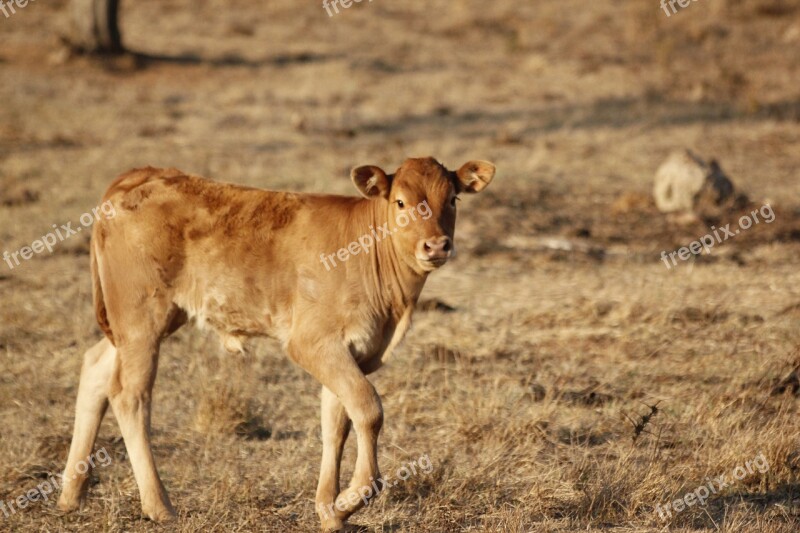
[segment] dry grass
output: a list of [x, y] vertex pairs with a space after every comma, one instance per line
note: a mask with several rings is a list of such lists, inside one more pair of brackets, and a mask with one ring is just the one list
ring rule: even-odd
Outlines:
[[[351, 193], [346, 168], [371, 162], [393, 168], [406, 156], [434, 154], [451, 167], [476, 156], [496, 161], [501, 173], [486, 195], [463, 201], [458, 231], [459, 258], [431, 278], [408, 340], [375, 378], [387, 417], [381, 439], [381, 466], [387, 476], [426, 453], [434, 468], [398, 484], [353, 519], [370, 531], [662, 531], [791, 532], [800, 528], [800, 428], [798, 424], [800, 285], [800, 152], [800, 61], [800, 2], [785, 0], [702, 0], [667, 20], [656, 3], [564, 1], [365, 2], [329, 20], [321, 6], [279, 2], [126, 2], [123, 29], [129, 46], [145, 54], [137, 59], [97, 62], [54, 54], [65, 2], [33, 3], [4, 23], [0, 62], [0, 235], [3, 250], [17, 249], [93, 207], [112, 177], [132, 166], [167, 165], [253, 186]], [[48, 500], [0, 521], [2, 531], [314, 531], [313, 500], [320, 452], [317, 384], [291, 364], [272, 340], [254, 341], [247, 357], [225, 357], [214, 338], [186, 327], [163, 345], [155, 396], [155, 453], [181, 520], [172, 528], [142, 520], [136, 487], [113, 416], [107, 416], [98, 444], [112, 453], [113, 465], [98, 470], [84, 511], [63, 517]], [[81, 353], [99, 338], [92, 312], [85, 233], [11, 271], [0, 266], [0, 501], [15, 498], [63, 467], [69, 441]], [[666, 270], [658, 254], [689, 244], [714, 224], [736, 221], [741, 212], [685, 223], [659, 215], [648, 198], [653, 171], [671, 150], [685, 145], [716, 159], [756, 206], [770, 200], [778, 217], [718, 246], [713, 255]], [[710, 478], [729, 473], [762, 452], [770, 468], [732, 484], [707, 502], [661, 521], [654, 508], [681, 497]], [[349, 441], [344, 476], [350, 476], [356, 450]]]

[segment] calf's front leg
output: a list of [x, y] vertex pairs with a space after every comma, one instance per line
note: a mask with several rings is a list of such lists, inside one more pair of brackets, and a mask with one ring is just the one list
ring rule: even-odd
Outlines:
[[[333, 509], [333, 519], [326, 520], [329, 502], [324, 513], [317, 507], [325, 528], [340, 528], [342, 523], [377, 494], [373, 487], [381, 485], [375, 482], [380, 476], [377, 459], [377, 441], [383, 422], [383, 412], [380, 399], [376, 391], [345, 347], [335, 341], [310, 345], [301, 340], [290, 342], [288, 348], [289, 355], [300, 366], [319, 381], [342, 405], [356, 433], [358, 452], [353, 476], [348, 487], [339, 493], [335, 499]], [[334, 463], [333, 459], [340, 458], [341, 452], [336, 448], [343, 445], [344, 435], [339, 439], [331, 435], [330, 441], [324, 441], [323, 447], [328, 446], [329, 450], [323, 452], [323, 469]], [[320, 486], [325, 497], [336, 485], [330, 481], [335, 477], [329, 472], [322, 471], [320, 481]], [[303, 339], [304, 335], [297, 335], [297, 339]], [[332, 399], [322, 401], [332, 403]], [[325, 440], [325, 428], [322, 436]], [[329, 412], [333, 410], [328, 404]]]
[[317, 511], [321, 521], [323, 529], [327, 531], [336, 531], [342, 528], [343, 524], [341, 518], [336, 517], [335, 502], [340, 490], [340, 464], [345, 443], [351, 427], [351, 422], [341, 402], [330, 390], [323, 386], [321, 394], [321, 424], [323, 449], [319, 481], [316, 496]]

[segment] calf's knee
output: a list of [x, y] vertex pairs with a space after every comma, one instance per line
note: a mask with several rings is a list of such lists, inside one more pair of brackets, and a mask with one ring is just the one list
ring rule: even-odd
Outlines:
[[368, 390], [367, 388], [361, 396], [359, 404], [360, 409], [352, 418], [354, 424], [368, 429], [376, 433], [380, 431], [383, 423], [384, 415], [380, 398], [374, 388], [370, 385]]

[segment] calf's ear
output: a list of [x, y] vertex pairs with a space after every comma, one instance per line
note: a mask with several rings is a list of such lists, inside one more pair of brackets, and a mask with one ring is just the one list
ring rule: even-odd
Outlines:
[[495, 165], [487, 161], [477, 160], [465, 163], [456, 173], [457, 178], [460, 185], [460, 192], [475, 193], [479, 192], [486, 188], [492, 180], [496, 171]]
[[388, 199], [391, 182], [390, 178], [381, 168], [371, 165], [355, 167], [351, 172], [351, 178], [358, 191], [366, 198], [373, 198], [379, 196]]

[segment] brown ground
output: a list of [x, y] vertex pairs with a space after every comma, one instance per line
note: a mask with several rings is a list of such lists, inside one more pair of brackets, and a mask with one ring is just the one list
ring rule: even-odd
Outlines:
[[[700, 0], [669, 19], [654, 2], [374, 0], [329, 18], [319, 3], [190, 0], [124, 2], [123, 29], [126, 45], [144, 56], [97, 62], [59, 52], [57, 30], [64, 25], [65, 1], [33, 2], [9, 19], [0, 17], [0, 251], [16, 250], [94, 207], [111, 178], [129, 168], [153, 163], [259, 187], [351, 193], [348, 168], [372, 162], [393, 170], [407, 156], [433, 155], [452, 168], [473, 157], [496, 161], [500, 173], [486, 194], [462, 202], [457, 259], [431, 278], [408, 340], [374, 380], [385, 401], [386, 421], [381, 440], [382, 469], [386, 475], [427, 453], [434, 468], [400, 483], [352, 520], [372, 531], [596, 531], [717, 530], [734, 532], [795, 531], [800, 527], [800, 381], [790, 373], [800, 362], [800, 308], [800, 2], [785, 0]], [[136, 488], [113, 415], [106, 417], [99, 444], [113, 453], [113, 465], [99, 469], [84, 511], [63, 517], [50, 499], [0, 520], [0, 531], [314, 531], [318, 523], [312, 506], [319, 460], [318, 387], [269, 341], [254, 342], [246, 359], [222, 357], [216, 339], [186, 327], [164, 344], [155, 396], [155, 448], [163, 477], [181, 516], [176, 527], [163, 528], [141, 519]], [[82, 352], [100, 337], [92, 314], [86, 231], [11, 270], [0, 262], [0, 501], [13, 500], [64, 467]], [[686, 146], [716, 158], [757, 207], [770, 201], [778, 217], [719, 245], [711, 256], [667, 270], [659, 257], [705, 234], [718, 220], [681, 224], [656, 212], [648, 199], [652, 175], [670, 150]], [[653, 510], [761, 454], [770, 465], [663, 523]], [[658, 408], [636, 440], [632, 437], [650, 405]], [[355, 453], [351, 441], [345, 459], [347, 476]]]

